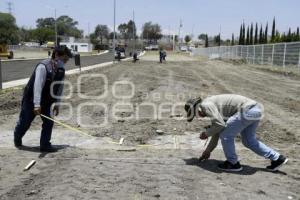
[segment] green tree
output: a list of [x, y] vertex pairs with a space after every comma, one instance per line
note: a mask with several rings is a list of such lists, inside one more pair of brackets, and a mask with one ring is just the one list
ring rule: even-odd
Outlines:
[[191, 40], [191, 37], [188, 35], [186, 35], [184, 39], [187, 45]]
[[259, 35], [259, 44], [263, 44], [264, 40], [263, 31], [262, 25], [261, 24]]
[[[65, 36], [71, 36], [77, 38], [82, 38], [83, 36], [83, 31], [78, 29], [77, 27], [78, 23], [77, 21], [74, 21], [74, 19], [66, 15], [65, 15], [58, 17], [56, 20], [57, 27], [57, 31], [58, 35]], [[46, 28], [50, 29], [55, 30], [55, 19], [53, 18], [40, 18], [36, 20], [37, 28]]]
[[126, 40], [130, 39], [131, 38], [137, 38], [136, 32], [136, 28], [135, 21], [134, 23], [131, 19], [128, 23], [123, 23], [118, 26], [118, 29], [120, 33], [122, 38]]
[[33, 38], [37, 41], [38, 41], [40, 45], [41, 45], [47, 42], [47, 41], [54, 40], [55, 36], [55, 31], [51, 29], [47, 28], [38, 28], [33, 30]]
[[82, 38], [83, 34], [83, 31], [78, 29], [76, 26], [78, 25], [78, 22], [73, 19], [70, 17], [66, 15], [64, 15], [57, 18], [57, 27], [58, 35], [67, 36], [72, 36], [76, 38]]
[[208, 39], [208, 35], [206, 33], [205, 38], [205, 47], [207, 48], [209, 46]]
[[206, 34], [203, 33], [199, 35], [198, 38], [200, 40], [205, 40], [206, 38]]
[[95, 33], [94, 37], [95, 35], [96, 39], [99, 39], [101, 46], [103, 43], [103, 39], [108, 39], [109, 37], [109, 29], [107, 25], [97, 25], [95, 28], [94, 35]]
[[255, 33], [254, 40], [254, 44], [258, 44], [258, 25], [256, 22]]
[[122, 23], [124, 24], [120, 24], [118, 27], [118, 29], [122, 38], [126, 40], [130, 39], [129, 38], [128, 28], [126, 23]]
[[156, 24], [152, 24], [152, 22], [147, 22], [143, 25], [142, 30], [142, 35], [144, 39], [145, 37], [148, 41], [149, 42], [154, 41], [152, 42], [157, 43], [157, 39], [158, 41], [162, 36], [161, 28], [160, 25]]
[[6, 13], [0, 13], [0, 44], [16, 44], [19, 42], [18, 29], [15, 18], [10, 14]]
[[55, 27], [55, 19], [51, 17], [49, 18], [39, 18], [36, 20], [36, 24], [37, 28], [46, 28], [53, 29], [54, 31]]
[[268, 42], [268, 24], [267, 22], [265, 29], [264, 39], [264, 43], [267, 44]]
[[240, 27], [239, 41], [239, 43], [237, 44], [242, 45], [242, 39], [243, 35], [242, 30], [243, 32], [242, 28], [242, 24]]
[[253, 45], [253, 23], [251, 23], [250, 32], [250, 45]]
[[250, 43], [250, 34], [249, 25], [247, 28], [246, 44], [247, 45], [251, 44]]
[[243, 21], [242, 35], [242, 45], [245, 45], [246, 40], [245, 36], [246, 38], [245, 29], [245, 25]]
[[234, 46], [235, 45], [234, 34], [232, 32], [232, 36], [231, 45]]
[[272, 43], [275, 42], [276, 31], [275, 20], [275, 16], [273, 19], [272, 30], [271, 41]]
[[[115, 39], [114, 38], [114, 32], [110, 32], [108, 38], [111, 40]], [[119, 35], [116, 31], [115, 33], [115, 38], [118, 39], [119, 37]]]
[[18, 34], [21, 42], [28, 42], [34, 40], [34, 36], [33, 35], [34, 29], [27, 29], [23, 27], [22, 27], [19, 29], [19, 33]]
[[287, 35], [286, 42], [291, 42], [292, 40], [292, 36], [291, 29], [290, 27]]
[[300, 41], [300, 38], [299, 27], [297, 27], [296, 36], [296, 41]]
[[214, 37], [214, 41], [215, 45], [220, 46], [221, 46], [221, 41], [220, 34], [218, 34], [218, 35]]
[[136, 25], [134, 21], [130, 20], [127, 24], [128, 32], [130, 38], [135, 38], [136, 39], [137, 38], [136, 29]]

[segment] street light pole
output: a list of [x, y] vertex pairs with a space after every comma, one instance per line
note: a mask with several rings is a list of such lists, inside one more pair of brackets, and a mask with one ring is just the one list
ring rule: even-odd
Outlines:
[[116, 47], [115, 43], [116, 35], [115, 29], [116, 17], [116, 0], [114, 0], [114, 23], [113, 32], [114, 30], [113, 37], [113, 57], [115, 61], [115, 45]]
[[133, 33], [134, 47], [134, 51], [132, 52], [135, 52], [136, 46], [135, 32], [135, 14], [133, 9]]
[[55, 47], [58, 46], [58, 41], [57, 38], [58, 40], [57, 35], [57, 25], [56, 12], [56, 7], [55, 9]]

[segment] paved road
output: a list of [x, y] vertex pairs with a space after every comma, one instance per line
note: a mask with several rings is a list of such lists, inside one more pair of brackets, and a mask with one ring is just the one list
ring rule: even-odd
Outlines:
[[[22, 61], [18, 61], [2, 62], [2, 81], [4, 82], [21, 79], [23, 78], [27, 78], [31, 75], [33, 70], [37, 63], [41, 61], [42, 60], [24, 60]], [[101, 54], [103, 55], [93, 56], [85, 56], [81, 57], [81, 61], [82, 67], [101, 63], [112, 61], [113, 57], [112, 53]], [[67, 63], [66, 68], [67, 70], [77, 68], [75, 65], [74, 59], [72, 59]]]

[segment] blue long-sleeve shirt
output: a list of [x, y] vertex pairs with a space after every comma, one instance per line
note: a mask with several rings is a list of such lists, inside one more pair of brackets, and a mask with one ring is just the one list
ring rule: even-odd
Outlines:
[[[47, 73], [45, 65], [41, 64], [39, 64], [36, 69], [35, 73], [34, 90], [34, 97], [33, 99], [34, 107], [40, 107], [41, 97], [43, 88], [45, 84], [47, 76]], [[63, 92], [64, 84], [59, 84], [58, 92], [56, 95], [60, 98], [57, 98], [57, 102], [60, 102]]]

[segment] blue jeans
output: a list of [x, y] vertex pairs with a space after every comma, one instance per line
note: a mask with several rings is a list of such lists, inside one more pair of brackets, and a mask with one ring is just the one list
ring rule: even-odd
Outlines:
[[234, 139], [240, 132], [243, 145], [250, 149], [257, 154], [268, 159], [273, 160], [277, 160], [280, 154], [271, 148], [267, 146], [261, 142], [257, 140], [256, 135], [256, 129], [258, 126], [262, 113], [261, 109], [256, 104], [256, 106], [230, 117], [226, 123], [227, 125], [225, 129], [220, 133], [220, 137], [224, 153], [227, 160], [233, 164], [238, 163], [238, 156], [236, 155]]
[[[35, 116], [34, 111], [33, 113], [34, 106], [32, 101], [25, 97], [23, 97], [19, 119], [15, 128], [14, 133], [14, 138], [17, 139], [22, 139], [22, 138], [30, 127], [33, 120], [34, 120]], [[52, 133], [53, 123], [51, 120], [46, 119], [42, 117], [42, 128], [40, 140], [40, 146], [43, 147], [48, 147], [52, 144], [50, 142]], [[41, 113], [49, 117], [50, 117], [51, 109], [51, 104], [47, 105], [42, 105], [41, 108]]]

